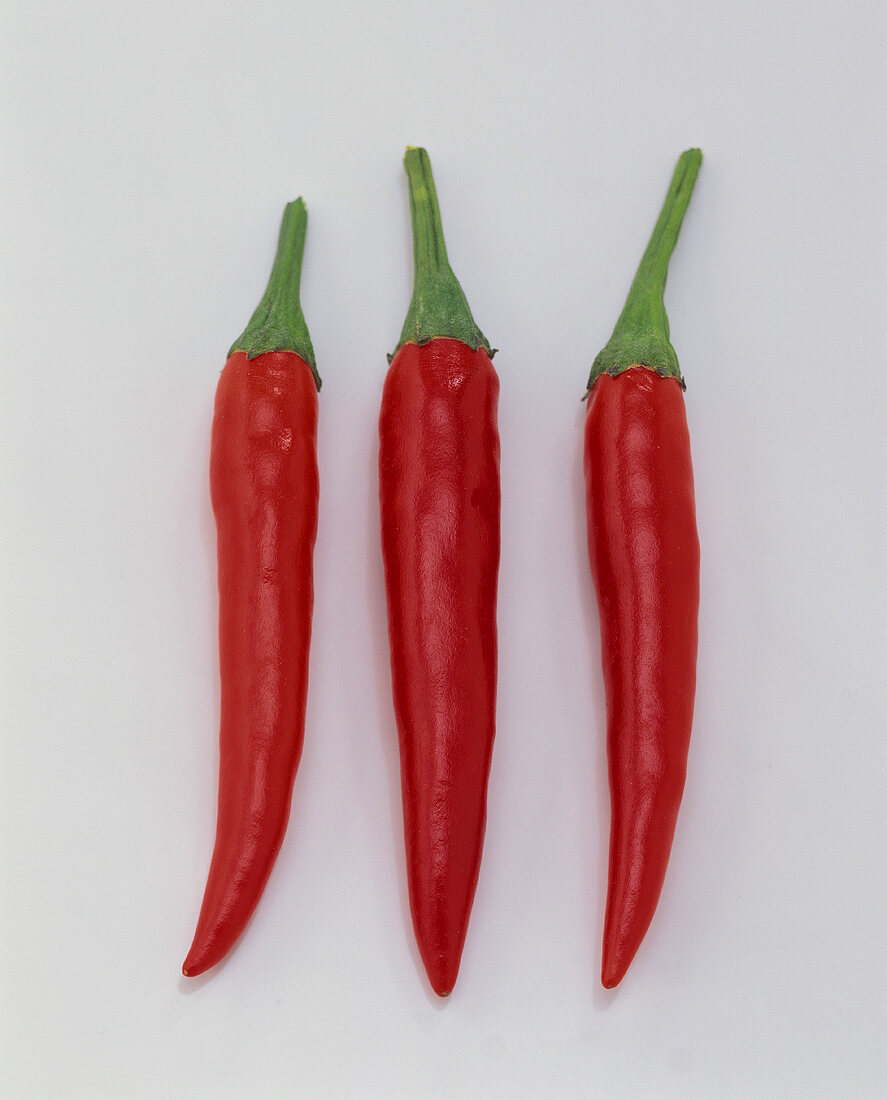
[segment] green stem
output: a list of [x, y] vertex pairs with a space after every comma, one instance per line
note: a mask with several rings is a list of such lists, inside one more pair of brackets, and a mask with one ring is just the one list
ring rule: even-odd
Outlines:
[[462, 341], [473, 349], [483, 346], [491, 356], [492, 349], [473, 319], [464, 294], [449, 264], [443, 234], [437, 197], [428, 154], [423, 148], [407, 147], [404, 164], [408, 179], [413, 237], [414, 265], [414, 286], [413, 295], [397, 349], [407, 343], [423, 344], [437, 337], [448, 337]]
[[616, 375], [634, 365], [644, 365], [664, 376], [673, 377], [684, 387], [676, 353], [670, 342], [669, 324], [663, 301], [669, 260], [676, 244], [681, 226], [701, 164], [702, 156], [700, 149], [690, 149], [683, 153], [678, 161], [659, 217], [631, 287], [623, 310], [608, 343], [594, 361], [588, 384], [589, 391], [602, 373]]
[[229, 351], [229, 356], [237, 351], [244, 351], [250, 359], [267, 352], [276, 351], [293, 351], [301, 357], [312, 370], [318, 389], [321, 385], [312, 345], [300, 303], [300, 280], [307, 225], [307, 211], [302, 198], [286, 205], [282, 220], [276, 256], [265, 293], [245, 330]]

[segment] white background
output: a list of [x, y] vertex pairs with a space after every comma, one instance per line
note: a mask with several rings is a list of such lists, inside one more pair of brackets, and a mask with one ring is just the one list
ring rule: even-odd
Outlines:
[[[409, 1097], [870, 1096], [885, 1089], [884, 655], [885, 94], [883, 6], [877, 3], [278, 3], [47, 3], [6, 2], [2, 65], [2, 872], [2, 1092], [9, 1097]], [[484, 864], [459, 983], [446, 1004], [430, 995], [412, 940], [406, 898], [377, 514], [376, 425], [383, 376], [409, 301], [411, 255], [402, 148], [425, 143], [434, 164], [453, 267], [498, 355], [503, 482], [499, 710]], [[591, 360], [608, 337], [681, 149], [698, 143], [706, 157], [672, 267], [667, 302], [687, 387], [703, 557], [699, 690], [688, 785], [667, 883], [655, 922], [622, 987], [609, 995], [598, 984], [608, 816], [597, 622], [585, 551], [580, 399]], [[321, 504], [307, 733], [287, 840], [256, 917], [227, 963], [199, 981], [179, 977], [201, 898], [214, 827], [218, 714], [214, 534], [207, 489], [208, 437], [216, 376], [265, 286], [284, 202], [302, 193], [311, 211], [302, 296], [323, 380], [320, 427]]]

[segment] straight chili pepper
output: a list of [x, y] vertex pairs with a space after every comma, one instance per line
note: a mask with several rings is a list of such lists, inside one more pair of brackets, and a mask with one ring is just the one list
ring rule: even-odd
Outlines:
[[499, 442], [496, 418], [499, 385], [488, 342], [474, 322], [464, 295], [448, 263], [429, 158], [425, 150], [409, 147], [404, 160], [409, 186], [414, 246], [415, 279], [412, 303], [385, 381], [380, 418], [380, 498], [394, 705], [399, 736], [407, 871], [411, 911], [417, 942], [431, 985], [439, 996], [449, 995], [456, 980], [478, 877], [485, 825], [487, 786], [494, 738], [497, 664], [496, 603], [500, 540]]
[[663, 297], [668, 265], [701, 163], [701, 151], [692, 148], [680, 156], [665, 202], [611, 339], [595, 361], [589, 378], [584, 450], [589, 554], [599, 605], [606, 701], [611, 820], [608, 890], [603, 943], [602, 984], [610, 989], [622, 980], [651, 922], [662, 888], [684, 786], [694, 704], [699, 596], [699, 551], [689, 439], [683, 395], [684, 384], [670, 339]]
[[233, 345], [217, 386], [211, 445], [210, 482], [217, 531], [221, 697], [219, 798], [215, 847], [194, 940], [182, 969], [185, 976], [197, 976], [221, 960], [235, 943], [257, 905], [279, 851], [287, 825], [293, 784], [303, 746], [313, 595], [312, 557], [317, 525], [318, 483], [316, 444], [319, 381], [312, 346], [298, 298], [307, 216], [300, 198], [285, 208], [277, 253], [267, 290], [244, 333]]

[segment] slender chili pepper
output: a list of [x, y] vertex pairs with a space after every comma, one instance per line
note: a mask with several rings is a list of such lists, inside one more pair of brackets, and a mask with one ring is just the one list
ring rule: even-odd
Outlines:
[[399, 735], [408, 885], [414, 930], [430, 983], [439, 996], [449, 995], [456, 980], [479, 872], [485, 824], [487, 787], [494, 736], [497, 663], [496, 602], [500, 541], [499, 442], [496, 419], [499, 385], [489, 344], [474, 322], [463, 292], [448, 263], [429, 158], [424, 149], [409, 147], [404, 160], [409, 186], [414, 244], [415, 279], [412, 303], [385, 381], [380, 420], [380, 497], [394, 704]]
[[182, 970], [186, 976], [197, 976], [221, 960], [239, 937], [258, 902], [279, 851], [287, 825], [293, 784], [303, 745], [313, 596], [312, 556], [317, 524], [318, 492], [316, 441], [319, 381], [312, 346], [298, 298], [307, 216], [300, 198], [285, 208], [276, 257], [267, 290], [244, 333], [233, 345], [217, 386], [211, 445], [210, 483], [217, 529], [221, 698], [219, 797], [215, 847], [194, 940]]
[[607, 741], [611, 803], [609, 875], [603, 944], [602, 984], [614, 988], [623, 977], [647, 931], [660, 897], [684, 785], [694, 703], [699, 593], [699, 551], [689, 439], [683, 396], [684, 384], [671, 342], [663, 298], [668, 265], [701, 163], [701, 151], [692, 148], [680, 157], [661, 213], [611, 339], [594, 363], [589, 380], [584, 452], [589, 554], [599, 603], [603, 667], [607, 704]]

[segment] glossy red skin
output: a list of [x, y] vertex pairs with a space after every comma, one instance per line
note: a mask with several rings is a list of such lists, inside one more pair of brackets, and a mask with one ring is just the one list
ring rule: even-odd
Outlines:
[[621, 981], [650, 924], [663, 884], [684, 785], [694, 703], [699, 595], [699, 551], [689, 439], [683, 395], [679, 383], [638, 365], [616, 376], [600, 375], [588, 400], [584, 449], [589, 551], [600, 611], [603, 668], [607, 703], [607, 740], [611, 804], [609, 879], [603, 945], [602, 984], [609, 989]]
[[196, 976], [222, 959], [239, 937], [258, 902], [277, 856], [287, 825], [293, 784], [303, 745], [313, 596], [312, 558], [317, 525], [318, 487], [316, 444], [318, 402], [316, 386], [308, 365], [294, 352], [270, 352], [249, 360], [242, 351], [228, 358], [217, 387], [211, 449], [211, 496], [217, 527], [221, 696], [219, 799], [215, 847], [193, 944], [182, 969], [186, 976]]
[[394, 703], [399, 736], [407, 868], [411, 912], [418, 945], [432, 988], [442, 997], [450, 993], [457, 975], [479, 872], [485, 826], [487, 786], [494, 738], [497, 667], [496, 599], [500, 544], [499, 440], [496, 420], [499, 383], [488, 354], [454, 339], [437, 338], [421, 346], [406, 343], [394, 357], [385, 382], [380, 421], [380, 496]]

